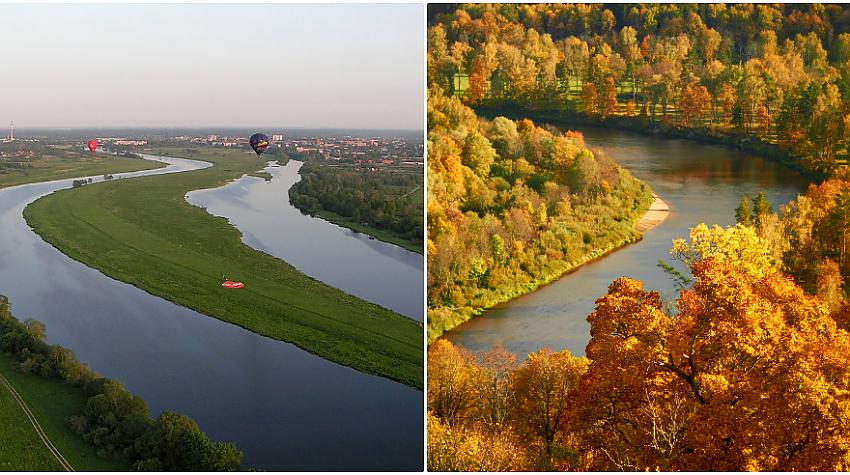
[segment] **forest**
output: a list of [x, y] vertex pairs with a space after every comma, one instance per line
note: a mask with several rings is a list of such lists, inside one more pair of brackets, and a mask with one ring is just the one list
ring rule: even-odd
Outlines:
[[850, 10], [846, 5], [802, 4], [478, 4], [459, 7], [431, 6], [428, 34], [428, 82], [476, 107], [558, 113], [562, 119], [582, 119], [643, 130], [678, 133], [770, 152], [819, 178], [826, 177], [847, 161], [850, 138]]
[[422, 189], [423, 179], [420, 172], [407, 172], [403, 170], [382, 168], [372, 171], [372, 167], [342, 166], [332, 166], [308, 160], [299, 171], [302, 179], [290, 188], [289, 197], [292, 204], [303, 212], [313, 214], [325, 210], [360, 224], [387, 231], [421, 249], [424, 226], [424, 208], [422, 200]]
[[456, 97], [445, 96], [433, 89], [428, 98], [428, 336], [431, 341], [486, 308], [532, 290], [582, 263], [640, 238], [633, 224], [648, 208], [652, 200], [652, 190], [601, 153], [588, 151], [580, 133], [569, 131], [562, 133], [537, 126], [529, 120], [515, 121], [500, 117], [490, 121], [481, 120]]
[[[844, 5], [701, 4], [605, 5], [500, 5], [435, 6], [428, 11], [429, 312], [427, 465], [431, 471], [843, 471], [850, 468], [850, 177], [847, 164], [850, 129], [850, 10]], [[756, 143], [781, 155], [815, 181], [788, 203], [770, 203], [763, 193], [746, 197], [729, 214], [736, 223], [727, 227], [695, 222], [688, 235], [674, 240], [663, 264], [680, 291], [670, 302], [638, 280], [624, 276], [613, 281], [588, 317], [589, 339], [583, 356], [548, 348], [519, 356], [500, 346], [474, 353], [435, 335], [451, 326], [452, 317], [498, 291], [490, 276], [509, 276], [503, 290], [522, 283], [552, 259], [590, 248], [556, 239], [559, 230], [588, 229], [586, 245], [620, 230], [634, 230], [633, 222], [652, 198], [650, 190], [600, 154], [586, 150], [578, 133], [536, 126], [529, 120], [482, 119], [494, 110], [518, 116], [675, 134], [739, 145]], [[519, 195], [525, 197], [525, 229], [514, 223]], [[594, 202], [593, 213], [581, 208]]]
[[66, 421], [87, 443], [95, 447], [101, 457], [128, 461], [136, 471], [231, 471], [240, 469], [242, 454], [233, 444], [210, 441], [193, 420], [183, 415], [165, 411], [155, 419], [151, 419], [145, 402], [125, 389], [120, 382], [99, 376], [77, 359], [71, 351], [58, 345], [45, 343], [46, 333], [44, 324], [33, 320], [19, 321], [11, 314], [8, 299], [0, 295], [0, 351], [15, 356], [20, 371], [46, 378], [57, 378], [67, 385], [77, 389], [88, 398], [80, 413]]
[[544, 348], [523, 360], [499, 347], [475, 355], [441, 338], [428, 351], [428, 466], [430, 470], [608, 470], [837, 471], [850, 467], [850, 365], [850, 303], [845, 282], [850, 281], [850, 182], [834, 179], [812, 187], [775, 213], [763, 202], [760, 208], [745, 202], [738, 210], [738, 224], [725, 228], [700, 224], [686, 238], [674, 241], [670, 256], [690, 269], [683, 289], [672, 308], [640, 282], [624, 276], [613, 282], [588, 319], [591, 337], [584, 358]]

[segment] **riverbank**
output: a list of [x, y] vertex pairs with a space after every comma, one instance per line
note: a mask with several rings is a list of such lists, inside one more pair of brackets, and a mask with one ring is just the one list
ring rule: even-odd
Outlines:
[[[346, 165], [328, 166], [322, 163], [307, 161], [299, 171], [301, 180], [290, 188], [288, 195], [289, 202], [303, 213], [315, 216], [337, 225], [419, 254], [424, 254], [424, 244], [421, 240], [421, 225], [424, 221], [424, 194], [422, 190], [422, 171], [418, 175], [418, 184], [413, 189], [384, 181], [393, 176], [412, 176], [415, 172], [403, 169], [381, 168], [379, 173], [366, 172], [358, 166]], [[420, 220], [420, 240], [409, 239], [402, 234], [387, 228], [379, 227], [365, 223], [385, 222], [395, 220], [405, 222], [412, 216]], [[376, 217], [374, 210], [383, 210], [385, 205], [397, 206], [406, 202], [406, 198], [417, 191], [420, 193], [411, 200], [418, 205], [413, 208], [413, 215], [402, 213], [394, 215], [388, 219], [385, 215]], [[353, 215], [347, 217], [339, 212]], [[405, 212], [410, 213], [406, 207]]]
[[66, 159], [53, 156], [27, 161], [28, 168], [0, 168], [0, 188], [15, 186], [23, 184], [50, 181], [69, 178], [75, 178], [156, 169], [166, 166], [165, 163], [135, 158], [128, 158], [100, 153], [81, 159]]
[[530, 280], [520, 287], [511, 290], [497, 298], [487, 302], [475, 308], [468, 307], [458, 308], [437, 308], [428, 310], [430, 323], [432, 312], [440, 314], [440, 318], [434, 319], [450, 323], [439, 329], [432, 329], [429, 323], [428, 341], [429, 345], [448, 332], [473, 318], [482, 314], [494, 307], [535, 291], [552, 283], [590, 263], [608, 255], [620, 249], [640, 241], [643, 237], [638, 237], [634, 239], [627, 239], [613, 245], [594, 249], [577, 261], [566, 263], [561, 263], [539, 278]]
[[645, 214], [636, 222], [635, 227], [639, 232], [643, 233], [653, 228], [665, 220], [668, 216], [670, 212], [668, 204], [662, 200], [659, 196], [653, 193], [653, 202]]
[[422, 243], [416, 243], [399, 237], [387, 231], [369, 226], [365, 226], [348, 218], [326, 210], [318, 210], [313, 215], [329, 222], [362, 234], [365, 234], [384, 242], [398, 246], [415, 253], [423, 254], [423, 247]]
[[611, 116], [604, 120], [590, 118], [581, 113], [568, 110], [531, 110], [497, 106], [478, 106], [474, 108], [477, 114], [490, 119], [498, 116], [502, 116], [516, 120], [526, 118], [539, 122], [548, 122], [556, 125], [573, 126], [584, 126], [608, 128], [655, 136], [692, 140], [703, 143], [729, 147], [764, 157], [765, 159], [778, 162], [815, 182], [820, 182], [828, 177], [825, 173], [805, 167], [799, 159], [777, 145], [757, 138], [690, 128], [666, 127], [658, 121], [651, 123], [646, 119], [641, 117]]
[[[290, 342], [315, 355], [361, 371], [395, 380], [416, 388], [423, 386], [422, 326], [405, 317], [347, 294], [306, 276], [288, 264], [242, 243], [240, 233], [223, 218], [215, 217], [185, 201], [184, 197], [189, 191], [220, 186], [245, 174], [258, 171], [266, 165], [252, 155], [237, 151], [169, 149], [164, 153], [214, 163], [210, 168], [172, 175], [149, 176], [130, 180], [121, 180], [54, 193], [32, 203], [23, 211], [27, 222], [43, 239], [67, 255], [114, 278], [191, 309], [275, 339]], [[246, 288], [238, 291], [221, 289], [222, 275], [245, 282]]]

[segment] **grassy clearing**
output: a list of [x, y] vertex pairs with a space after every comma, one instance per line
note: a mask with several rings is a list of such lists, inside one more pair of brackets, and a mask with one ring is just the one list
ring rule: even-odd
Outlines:
[[[301, 273], [283, 261], [242, 244], [240, 233], [223, 218], [215, 217], [185, 201], [184, 195], [193, 190], [217, 187], [242, 175], [260, 170], [266, 164], [253, 155], [239, 151], [173, 149], [163, 151], [171, 155], [210, 161], [214, 167], [196, 171], [107, 182], [53, 193], [29, 205], [24, 212], [25, 219], [41, 237], [67, 255], [116, 279], [129, 283], [157, 296], [269, 337], [289, 342], [326, 359], [418, 388], [423, 385], [423, 329], [420, 323], [326, 285]], [[240, 290], [223, 289], [220, 284], [225, 273], [229, 279], [243, 281], [246, 287]]]
[[[55, 446], [77, 471], [127, 471], [130, 467], [124, 462], [104, 459], [97, 456], [95, 450], [70, 428], [66, 422], [69, 417], [83, 413], [86, 400], [80, 389], [69, 386], [57, 379], [22, 373], [14, 369], [15, 362], [12, 356], [0, 353], [0, 371], [9, 381], [25, 401], [48, 436]], [[0, 384], [0, 461], [0, 471], [18, 470], [39, 471], [60, 471], [61, 467], [38, 438], [23, 412], [6, 389]]]
[[51, 181], [59, 179], [120, 173], [159, 168], [166, 165], [162, 163], [139, 159], [119, 157], [98, 153], [82, 158], [65, 158], [51, 155], [36, 159], [28, 160], [17, 163], [13, 166], [6, 166], [0, 161], [0, 188], [35, 182]]

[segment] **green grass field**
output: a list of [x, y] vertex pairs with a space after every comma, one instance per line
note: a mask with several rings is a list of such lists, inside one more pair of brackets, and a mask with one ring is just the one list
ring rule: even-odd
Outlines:
[[166, 164], [146, 160], [118, 157], [99, 153], [92, 155], [86, 155], [84, 159], [74, 158], [63, 158], [56, 156], [46, 156], [42, 158], [31, 160], [24, 160], [20, 162], [32, 166], [29, 168], [16, 168], [5, 166], [0, 160], [0, 188], [35, 182], [51, 181], [59, 179], [120, 173], [159, 168]]
[[0, 471], [61, 471], [61, 467], [39, 438], [23, 411], [5, 386], [0, 385]]
[[[220, 186], [247, 173], [256, 172], [266, 165], [252, 154], [233, 150], [224, 151], [174, 149], [165, 151], [172, 155], [209, 161], [215, 165], [203, 170], [106, 182], [58, 192], [39, 199], [24, 210], [24, 217], [36, 233], [67, 255], [116, 279], [129, 283], [157, 296], [269, 337], [289, 342], [326, 359], [418, 388], [423, 386], [423, 329], [420, 323], [326, 285], [301, 273], [283, 261], [253, 249], [241, 242], [240, 233], [223, 218], [215, 217], [185, 201], [184, 196], [189, 191]], [[223, 289], [220, 284], [225, 273], [231, 280], [244, 281], [246, 288], [239, 290]]]
[[[125, 462], [103, 459], [97, 456], [95, 450], [70, 428], [66, 422], [69, 417], [84, 412], [86, 399], [79, 389], [71, 387], [56, 379], [24, 374], [14, 369], [14, 360], [10, 355], [0, 354], [0, 371], [23, 398], [53, 444], [77, 471], [126, 471], [131, 468]], [[61, 467], [38, 437], [29, 421], [6, 388], [0, 384], [0, 471], [61, 471]]]

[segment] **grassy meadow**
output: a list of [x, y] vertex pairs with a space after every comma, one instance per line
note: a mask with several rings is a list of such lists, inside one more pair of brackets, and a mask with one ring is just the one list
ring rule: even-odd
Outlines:
[[[185, 194], [193, 190], [218, 187], [245, 174], [256, 172], [266, 165], [253, 154], [235, 150], [199, 150], [176, 148], [153, 152], [209, 161], [215, 166], [196, 171], [107, 182], [60, 191], [39, 199], [24, 210], [24, 218], [41, 237], [67, 255], [114, 278], [176, 303], [265, 336], [292, 343], [323, 358], [364, 372], [389, 378], [417, 388], [423, 386], [422, 324], [336, 289], [303, 274], [282, 260], [255, 250], [241, 242], [240, 233], [223, 218], [213, 216], [185, 201]], [[229, 279], [245, 282], [245, 288], [237, 291], [222, 288], [220, 284], [225, 273]]]
[[88, 176], [120, 173], [160, 168], [166, 164], [141, 159], [120, 157], [99, 153], [94, 154], [82, 154], [78, 157], [74, 156], [47, 155], [33, 159], [26, 159], [15, 162], [0, 160], [0, 188], [8, 187], [22, 184]]

